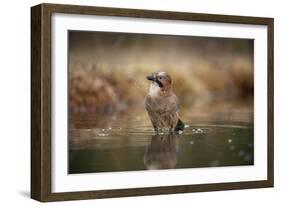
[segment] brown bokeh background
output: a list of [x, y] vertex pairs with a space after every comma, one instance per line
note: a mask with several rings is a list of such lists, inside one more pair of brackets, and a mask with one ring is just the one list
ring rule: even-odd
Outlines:
[[144, 98], [148, 90], [149, 83], [146, 79], [147, 74], [157, 71], [167, 71], [173, 79], [173, 88], [180, 101], [181, 108], [203, 108], [229, 104], [251, 109], [253, 101], [253, 57], [254, 41], [247, 39], [237, 39], [163, 35], [93, 32], [69, 31], [69, 54], [68, 58], [69, 68], [69, 108], [71, 112], [80, 113], [109, 114], [115, 112], [121, 112], [129, 108], [142, 106]]

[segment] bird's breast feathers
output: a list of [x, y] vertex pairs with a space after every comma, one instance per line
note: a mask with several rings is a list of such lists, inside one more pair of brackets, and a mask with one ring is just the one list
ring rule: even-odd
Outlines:
[[178, 112], [178, 102], [177, 97], [173, 94], [169, 96], [165, 97], [160, 97], [152, 96], [149, 94], [148, 94], [145, 100], [145, 107], [147, 111], [156, 112]]

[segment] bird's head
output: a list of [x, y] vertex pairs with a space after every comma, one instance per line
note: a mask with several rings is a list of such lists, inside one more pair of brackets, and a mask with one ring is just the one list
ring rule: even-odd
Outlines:
[[167, 91], [171, 89], [172, 87], [172, 80], [170, 76], [165, 72], [155, 72], [150, 75], [146, 77], [148, 78], [147, 79], [152, 82], [152, 83], [154, 86], [158, 86], [162, 91]]

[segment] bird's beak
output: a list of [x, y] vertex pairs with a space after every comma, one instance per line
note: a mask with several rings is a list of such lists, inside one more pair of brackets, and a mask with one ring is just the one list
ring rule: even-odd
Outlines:
[[147, 79], [150, 81], [155, 81], [155, 77], [152, 75], [148, 76], [147, 75]]

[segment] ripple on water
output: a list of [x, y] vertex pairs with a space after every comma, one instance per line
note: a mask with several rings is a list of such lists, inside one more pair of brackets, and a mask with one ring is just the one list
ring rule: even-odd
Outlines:
[[[150, 124], [129, 124], [125, 125], [121, 122], [115, 121], [115, 123], [103, 128], [72, 128], [70, 131], [70, 147], [83, 149], [84, 148], [103, 148], [124, 147], [130, 146], [133, 147], [145, 146], [150, 143], [152, 136], [156, 134]], [[247, 127], [239, 125], [233, 125], [205, 124], [190, 124], [186, 125], [184, 131], [179, 135], [180, 141], [183, 145], [185, 141], [188, 145], [194, 145], [195, 143], [194, 139], [189, 139], [192, 137], [199, 141], [195, 145], [202, 145], [208, 142], [206, 141], [215, 142], [218, 140], [218, 137], [227, 136], [231, 136], [231, 138], [226, 138], [226, 143], [232, 144], [229, 148], [230, 152], [236, 150], [237, 145], [234, 144], [233, 141], [236, 137], [231, 135], [235, 133], [234, 131], [246, 129]], [[238, 151], [238, 156], [244, 156], [243, 151]], [[248, 148], [252, 148], [252, 142], [247, 143]], [[158, 135], [162, 135], [167, 134], [164, 132], [159, 132]], [[179, 144], [179, 149], [181, 146]], [[247, 157], [246, 159], [251, 159]]]
[[[149, 147], [153, 160], [160, 161], [162, 157], [177, 161], [176, 168], [210, 167], [236, 165], [246, 165], [253, 164], [254, 155], [253, 151], [254, 147], [253, 142], [253, 128], [251, 123], [227, 122], [212, 122], [188, 121], [183, 132], [179, 135], [175, 135], [177, 139], [169, 139], [165, 133], [155, 140], [155, 134], [153, 129], [147, 116], [142, 116], [132, 115], [132, 118], [121, 119], [117, 116], [111, 116], [103, 121], [96, 120], [82, 119], [70, 126], [69, 135], [70, 150], [73, 151], [70, 160], [74, 161], [69, 163], [71, 167], [86, 167], [88, 164], [88, 168], [75, 168], [81, 172], [104, 171], [106, 167], [108, 171], [127, 170], [131, 170], [144, 169], [144, 155]], [[86, 161], [81, 163], [82, 159]], [[94, 164], [95, 168], [92, 168]]]

